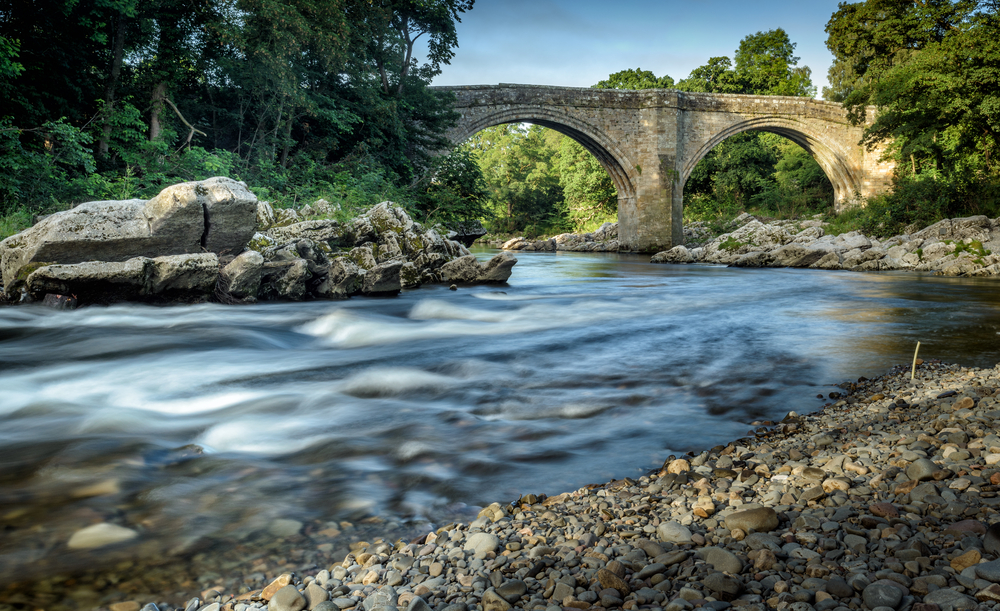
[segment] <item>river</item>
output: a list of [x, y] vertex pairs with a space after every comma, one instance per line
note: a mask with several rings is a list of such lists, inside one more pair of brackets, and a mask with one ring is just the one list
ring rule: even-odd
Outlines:
[[[988, 368], [1000, 361], [1000, 283], [993, 279], [957, 279], [914, 274], [653, 265], [641, 256], [581, 253], [520, 253], [509, 286], [424, 287], [393, 298], [356, 298], [342, 302], [275, 303], [238, 307], [211, 304], [166, 308], [132, 305], [56, 311], [39, 307], [0, 307], [0, 573], [19, 580], [55, 570], [70, 571], [123, 557], [181, 555], [207, 541], [247, 540], [281, 519], [312, 523], [380, 516], [393, 527], [434, 525], [493, 501], [514, 501], [521, 493], [556, 493], [656, 469], [668, 455], [697, 451], [746, 435], [752, 423], [819, 408], [838, 382], [882, 373], [893, 364], [908, 363], [919, 340], [923, 357]], [[74, 531], [97, 522], [111, 522], [141, 533], [118, 555], [65, 549]]]

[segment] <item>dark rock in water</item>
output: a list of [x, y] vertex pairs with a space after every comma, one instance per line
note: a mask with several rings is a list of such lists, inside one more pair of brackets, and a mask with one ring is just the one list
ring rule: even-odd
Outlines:
[[501, 252], [495, 256], [483, 266], [478, 279], [479, 282], [494, 283], [506, 283], [511, 274], [513, 266], [517, 263], [517, 259], [513, 255], [508, 252]]
[[56, 309], [74, 309], [77, 305], [77, 300], [75, 297], [71, 296], [47, 293], [42, 301], [42, 305]]
[[487, 232], [478, 219], [477, 220], [465, 221], [453, 224], [448, 228], [456, 234], [449, 238], [461, 243], [467, 247], [471, 246], [475, 240], [487, 234]]
[[402, 262], [398, 261], [391, 261], [377, 265], [367, 272], [364, 278], [362, 288], [362, 292], [366, 294], [393, 294], [398, 293], [401, 289], [401, 275]]

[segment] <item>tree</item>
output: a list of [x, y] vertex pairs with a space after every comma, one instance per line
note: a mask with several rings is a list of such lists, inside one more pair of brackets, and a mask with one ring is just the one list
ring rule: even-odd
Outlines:
[[674, 81], [668, 74], [658, 78], [651, 72], [638, 68], [625, 70], [612, 74], [608, 78], [595, 84], [592, 88], [607, 89], [639, 90], [644, 89], [668, 89], [674, 87]]
[[[449, 63], [454, 54], [454, 48], [458, 46], [456, 23], [460, 21], [461, 14], [473, 8], [474, 0], [369, 0], [364, 22], [370, 29], [369, 57], [373, 60], [385, 94], [401, 95], [410, 76], [415, 72], [425, 82], [440, 74], [440, 65]], [[413, 54], [414, 45], [426, 34], [427, 54], [426, 62], [420, 67], [415, 61]]]
[[617, 191], [610, 176], [596, 158], [577, 142], [567, 137], [563, 137], [559, 147], [559, 152], [556, 164], [564, 197], [563, 210], [565, 215], [577, 231], [586, 229], [598, 222], [613, 220], [617, 214]]
[[897, 168], [914, 175], [925, 171], [947, 175], [983, 176], [997, 173], [996, 153], [1000, 144], [1000, 22], [997, 3], [971, 0], [942, 0], [931, 3], [915, 3], [898, 0], [872, 0], [840, 7], [827, 24], [827, 45], [854, 79], [842, 100], [855, 123], [863, 122], [869, 104], [879, 107], [873, 124], [866, 128], [864, 142], [870, 147], [889, 145], [900, 163]]
[[489, 200], [495, 216], [491, 230], [497, 232], [511, 232], [523, 230], [530, 234], [542, 233], [560, 223], [558, 207], [562, 194], [555, 166], [556, 152], [545, 139], [544, 128], [534, 125], [526, 127], [518, 124], [504, 124], [482, 130], [463, 145], [476, 154], [490, 195]]

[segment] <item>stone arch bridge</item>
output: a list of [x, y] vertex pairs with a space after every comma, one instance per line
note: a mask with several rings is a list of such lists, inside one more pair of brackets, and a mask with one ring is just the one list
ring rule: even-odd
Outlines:
[[859, 144], [864, 127], [852, 125], [840, 104], [799, 97], [690, 93], [671, 90], [646, 90], [634, 91], [504, 84], [493, 86], [435, 87], [456, 94], [455, 109], [462, 117], [447, 135], [457, 145], [484, 128], [505, 123], [535, 123], [558, 131], [579, 142], [600, 161], [612, 178], [618, 193], [619, 240], [623, 251], [656, 252], [682, 243], [683, 187], [693, 168], [712, 148], [730, 136], [747, 130], [770, 131], [796, 142], [814, 156], [834, 186], [836, 208], [841, 211], [859, 196], [867, 197], [887, 188], [894, 165], [879, 162], [879, 153], [867, 151]]

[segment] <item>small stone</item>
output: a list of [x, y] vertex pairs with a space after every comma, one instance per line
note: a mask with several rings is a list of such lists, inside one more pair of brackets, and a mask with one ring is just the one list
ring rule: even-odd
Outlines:
[[871, 609], [878, 607], [890, 607], [894, 609], [898, 608], [902, 600], [903, 594], [902, 590], [887, 584], [873, 583], [863, 589], [862, 596], [866, 605]]
[[677, 522], [667, 521], [660, 524], [657, 528], [657, 533], [661, 540], [669, 543], [680, 544], [687, 544], [692, 542], [691, 535], [691, 531], [686, 527]]
[[280, 538], [287, 538], [298, 534], [303, 527], [303, 523], [299, 521], [290, 519], [276, 519], [271, 521], [268, 527], [268, 534]]
[[975, 573], [978, 578], [995, 583], [1000, 583], [1000, 560], [994, 560], [994, 561], [982, 563], [975, 565]]
[[287, 585], [278, 590], [271, 598], [268, 605], [268, 611], [302, 611], [306, 606], [306, 600], [298, 591], [294, 585]]
[[268, 601], [281, 589], [291, 584], [292, 578], [292, 574], [286, 572], [275, 579], [262, 590], [260, 597], [264, 600]]
[[1000, 585], [996, 584], [993, 584], [979, 591], [976, 595], [976, 599], [982, 602], [1000, 602]]
[[139, 537], [137, 531], [113, 524], [107, 523], [99, 523], [76, 531], [70, 538], [67, 544], [68, 549], [91, 549], [127, 541]]
[[770, 507], [758, 508], [734, 512], [726, 517], [725, 522], [726, 528], [732, 530], [738, 528], [749, 533], [751, 529], [756, 532], [768, 532], [778, 528], [779, 522], [776, 512]]
[[906, 475], [910, 480], [921, 481], [932, 479], [933, 473], [940, 468], [930, 460], [925, 458], [921, 458], [909, 465], [906, 470]]
[[508, 580], [500, 586], [495, 589], [496, 593], [502, 597], [508, 602], [513, 604], [525, 594], [527, 590], [527, 586], [524, 581], [518, 580]]
[[950, 607], [955, 611], [969, 611], [973, 609], [977, 606], [977, 601], [973, 598], [949, 588], [944, 588], [931, 592], [924, 596], [924, 602], [937, 605], [942, 608], [946, 608]]
[[727, 601], [732, 601], [742, 593], [743, 589], [743, 584], [739, 579], [720, 572], [709, 574], [703, 582], [707, 588], [713, 592], [719, 599]]
[[892, 503], [884, 502], [876, 503], [869, 505], [869, 511], [874, 515], [888, 519], [896, 518], [899, 517], [899, 512]]
[[697, 550], [697, 555], [713, 566], [716, 570], [726, 572], [733, 574], [739, 574], [743, 568], [743, 563], [735, 554], [723, 548], [711, 546]]
[[627, 583], [622, 578], [605, 568], [600, 568], [597, 572], [596, 576], [602, 588], [612, 588], [618, 591], [623, 596], [627, 596], [631, 591]]
[[109, 611], [140, 611], [140, 604], [135, 601], [126, 601], [108, 605]]
[[366, 597], [362, 605], [366, 611], [373, 611], [380, 607], [395, 607], [398, 601], [398, 595], [394, 588], [390, 586], [383, 586], [378, 589]]
[[951, 560], [950, 565], [956, 572], [961, 572], [966, 569], [979, 563], [981, 556], [979, 550], [974, 548], [963, 554]]
[[854, 591], [842, 577], [838, 576], [834, 576], [827, 580], [825, 587], [825, 591], [838, 598], [850, 598], [854, 596]]
[[690, 471], [691, 467], [689, 462], [684, 459], [675, 459], [669, 463], [667, 469], [667, 473], [675, 474], [679, 473], [683, 471]]
[[329, 595], [325, 588], [324, 588], [314, 581], [309, 583], [304, 592], [306, 603], [306, 608], [312, 611], [321, 603], [326, 601], [329, 599]]
[[1000, 523], [996, 523], [989, 526], [983, 540], [984, 550], [989, 553], [996, 554], [1000, 554]]
[[489, 533], [479, 532], [469, 536], [463, 548], [466, 551], [473, 551], [475, 559], [484, 559], [488, 553], [495, 552], [500, 545], [500, 541], [497, 536]]
[[512, 606], [492, 588], [490, 588], [483, 593], [482, 600], [483, 611], [508, 611]]

